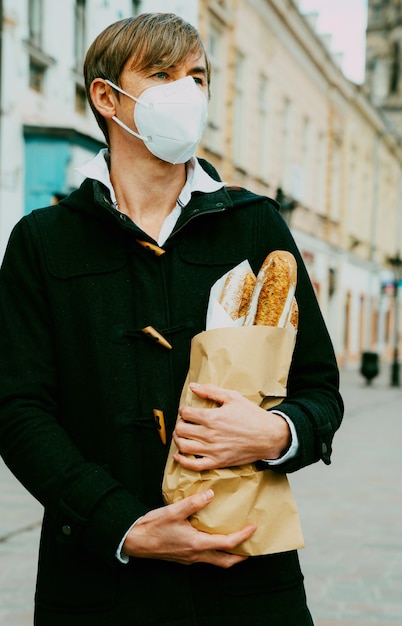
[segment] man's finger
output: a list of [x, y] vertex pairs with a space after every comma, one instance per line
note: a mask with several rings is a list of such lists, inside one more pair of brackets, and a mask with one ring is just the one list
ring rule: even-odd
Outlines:
[[212, 500], [214, 496], [214, 492], [210, 489], [185, 498], [182, 500], [171, 505], [172, 508], [175, 507], [178, 514], [184, 519], [186, 519], [209, 504]]
[[217, 551], [213, 551], [209, 557], [209, 555], [205, 558], [205, 562], [209, 563], [222, 568], [227, 569], [247, 559], [247, 556], [243, 556]]
[[[204, 532], [205, 540], [208, 546], [208, 550], [213, 550], [221, 553], [228, 554], [242, 543], [250, 538], [257, 528], [255, 524], [247, 524], [244, 528], [226, 535], [224, 534], [209, 534], [206, 536]], [[204, 548], [207, 548], [206, 544]]]
[[225, 536], [225, 544], [226, 544], [224, 549], [229, 552], [236, 547], [251, 537], [255, 531], [257, 527], [255, 524], [249, 524], [241, 529], [237, 531], [231, 533]]
[[177, 453], [173, 455], [173, 459], [178, 463], [184, 468], [193, 471], [202, 471], [207, 470], [214, 469], [215, 462], [213, 458], [207, 457], [201, 455], [196, 458], [193, 456], [187, 456], [183, 453]]
[[233, 392], [225, 389], [213, 384], [203, 384], [195, 383], [191, 382], [189, 385], [192, 392], [198, 396], [203, 398], [207, 398], [213, 400], [219, 404], [223, 404], [231, 399]]

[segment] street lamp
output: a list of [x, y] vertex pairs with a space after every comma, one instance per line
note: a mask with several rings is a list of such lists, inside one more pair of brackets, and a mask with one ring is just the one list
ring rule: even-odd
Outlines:
[[396, 387], [400, 386], [399, 355], [399, 299], [398, 297], [399, 283], [402, 277], [402, 260], [398, 251], [396, 256], [388, 259], [390, 265], [392, 266], [394, 274], [394, 339], [393, 360], [391, 368], [391, 386]]
[[292, 212], [297, 207], [297, 201], [291, 198], [284, 193], [282, 188], [278, 187], [276, 194], [275, 200], [278, 202], [280, 206], [279, 210], [281, 214], [284, 218], [288, 226], [290, 226], [290, 221]]

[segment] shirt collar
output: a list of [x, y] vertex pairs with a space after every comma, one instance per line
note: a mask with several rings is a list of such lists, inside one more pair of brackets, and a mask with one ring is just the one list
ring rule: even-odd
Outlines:
[[[182, 208], [188, 204], [191, 198], [191, 194], [196, 191], [206, 193], [211, 193], [216, 191], [225, 186], [224, 182], [214, 180], [202, 167], [196, 157], [192, 157], [186, 165], [187, 176], [186, 181], [180, 193], [177, 201], [177, 205]], [[108, 164], [109, 160], [109, 151], [106, 147], [99, 151], [97, 155], [83, 166], [76, 170], [85, 177], [99, 181], [109, 189], [112, 202], [116, 205], [116, 196], [111, 182]]]

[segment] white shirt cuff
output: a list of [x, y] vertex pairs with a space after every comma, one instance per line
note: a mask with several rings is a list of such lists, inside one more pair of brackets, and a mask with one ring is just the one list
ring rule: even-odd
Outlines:
[[140, 519], [142, 519], [142, 516], [136, 520], [130, 527], [125, 534], [119, 544], [115, 554], [116, 558], [123, 564], [127, 564], [129, 561], [129, 556], [127, 555], [122, 554], [122, 551], [123, 545], [127, 536], [131, 530]]
[[279, 465], [292, 458], [296, 455], [298, 450], [299, 444], [297, 435], [295, 427], [293, 423], [287, 415], [282, 412], [278, 410], [273, 410], [272, 412], [284, 418], [288, 424], [291, 432], [291, 444], [289, 448], [285, 454], [279, 458], [274, 460], [264, 459], [262, 460], [270, 465]]

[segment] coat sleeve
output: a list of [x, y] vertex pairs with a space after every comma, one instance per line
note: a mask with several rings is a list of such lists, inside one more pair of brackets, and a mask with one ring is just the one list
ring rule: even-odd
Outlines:
[[288, 415], [295, 425], [299, 442], [299, 448], [296, 456], [282, 464], [269, 467], [272, 471], [283, 473], [292, 472], [321, 459], [326, 464], [330, 464], [334, 434], [339, 427], [343, 417], [343, 403], [339, 390], [339, 372], [333, 346], [308, 274], [299, 250], [288, 228], [276, 208], [271, 204], [268, 211], [269, 217], [267, 227], [261, 229], [261, 236], [266, 241], [270, 241], [273, 249], [286, 249], [293, 253], [297, 261], [298, 273], [296, 295], [299, 307], [299, 325], [294, 354], [289, 374], [287, 398], [277, 408]]
[[58, 420], [58, 375], [52, 327], [55, 321], [50, 319], [44, 284], [43, 262], [36, 242], [31, 235], [28, 217], [21, 220], [11, 235], [0, 273], [0, 452], [5, 462], [20, 481], [46, 508], [56, 521], [54, 527], [66, 541], [78, 543], [110, 563], [118, 563], [114, 556], [121, 539], [134, 520], [147, 512], [147, 508], [138, 501], [112, 477], [104, 467], [86, 461]]

